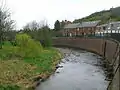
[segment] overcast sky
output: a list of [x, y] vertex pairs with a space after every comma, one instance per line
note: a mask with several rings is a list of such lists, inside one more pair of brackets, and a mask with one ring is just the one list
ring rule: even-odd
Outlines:
[[54, 23], [57, 19], [61, 21], [61, 20], [65, 20], [65, 19], [73, 21], [74, 19], [81, 18], [85, 16], [87, 16], [92, 13], [98, 11], [109, 9], [109, 8], [114, 7], [120, 6], [120, 0], [6, 0], [7, 7], [11, 9], [10, 10], [12, 13], [12, 19], [16, 20], [17, 26], [17, 28], [21, 28], [27, 23], [33, 20], [41, 21], [42, 20], [47, 20], [47, 22], [50, 26], [52, 28], [54, 27]]

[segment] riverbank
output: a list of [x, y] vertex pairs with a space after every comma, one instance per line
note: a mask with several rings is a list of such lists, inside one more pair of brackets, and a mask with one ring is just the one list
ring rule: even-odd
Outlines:
[[[54, 48], [49, 48], [50, 52], [48, 56], [47, 54], [41, 55], [45, 57], [44, 60], [46, 61], [44, 63], [40, 65], [41, 67], [39, 68], [43, 70], [41, 72], [38, 68], [39, 74], [34, 75], [32, 78], [33, 82], [32, 85], [31, 85], [27, 87], [28, 89], [28, 90], [32, 89], [33, 90], [39, 85], [47, 79], [53, 74], [54, 74], [57, 68], [59, 63], [60, 63], [62, 58], [62, 54], [58, 49]], [[45, 51], [45, 52], [49, 52], [47, 48]], [[49, 57], [50, 56], [50, 58], [46, 58]]]
[[13, 42], [5, 41], [0, 50], [0, 86], [0, 90], [30, 90], [35, 88], [38, 83], [36, 84], [34, 83], [40, 80], [42, 80], [42, 81], [49, 77], [55, 70], [56, 69], [56, 65], [60, 62], [61, 55], [59, 51], [57, 49], [50, 47], [42, 47], [42, 44], [41, 46], [40, 42], [34, 40], [29, 36], [26, 34], [20, 34], [16, 35], [16, 40]]
[[61, 54], [56, 49], [52, 48], [46, 48], [48, 49], [44, 49], [40, 54], [40, 57], [32, 58], [25, 58], [21, 60], [0, 60], [0, 72], [3, 72], [1, 73], [0, 74], [0, 90], [2, 89], [6, 90], [10, 89], [11, 90], [18, 90], [25, 89], [29, 88], [30, 89], [29, 87], [35, 87], [35, 84], [33, 84], [37, 81], [35, 80], [41, 79], [43, 80], [50, 76], [55, 70], [56, 69], [56, 65], [58, 64], [61, 57]]

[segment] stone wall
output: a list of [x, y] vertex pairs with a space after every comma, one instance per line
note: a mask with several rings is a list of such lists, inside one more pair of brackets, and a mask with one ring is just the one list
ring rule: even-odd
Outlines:
[[99, 39], [81, 38], [55, 38], [57, 39], [53, 39], [53, 45], [56, 46], [65, 46], [70, 47], [83, 49], [97, 53], [102, 56], [106, 58], [106, 59], [113, 68], [113, 72], [114, 76], [112, 81], [109, 84], [107, 90], [120, 90], [120, 73], [119, 75], [120, 69], [120, 52], [119, 48], [120, 48], [119, 42], [118, 42], [114, 40]]

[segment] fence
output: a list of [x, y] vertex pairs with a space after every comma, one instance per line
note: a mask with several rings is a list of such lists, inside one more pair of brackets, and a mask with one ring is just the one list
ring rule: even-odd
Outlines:
[[[116, 40], [120, 42], [120, 33], [104, 33], [102, 34], [98, 34], [100, 35], [94, 34], [85, 35], [81, 35], [71, 36], [74, 37], [87, 38], [99, 38], [108, 39], [112, 39]], [[62, 37], [71, 37], [69, 36], [63, 36], [61, 35], [53, 38], [56, 38], [59, 37], [57, 38]]]

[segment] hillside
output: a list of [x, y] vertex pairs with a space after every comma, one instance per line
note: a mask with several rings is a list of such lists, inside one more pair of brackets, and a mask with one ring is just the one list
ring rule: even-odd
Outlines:
[[107, 23], [107, 22], [111, 20], [112, 21], [120, 21], [120, 7], [115, 7], [117, 8], [112, 8], [109, 10], [105, 10], [98, 12], [96, 12], [86, 17], [80, 19], [76, 19], [72, 22], [75, 23], [76, 23], [84, 21], [90, 21], [101, 20], [101, 24]]

